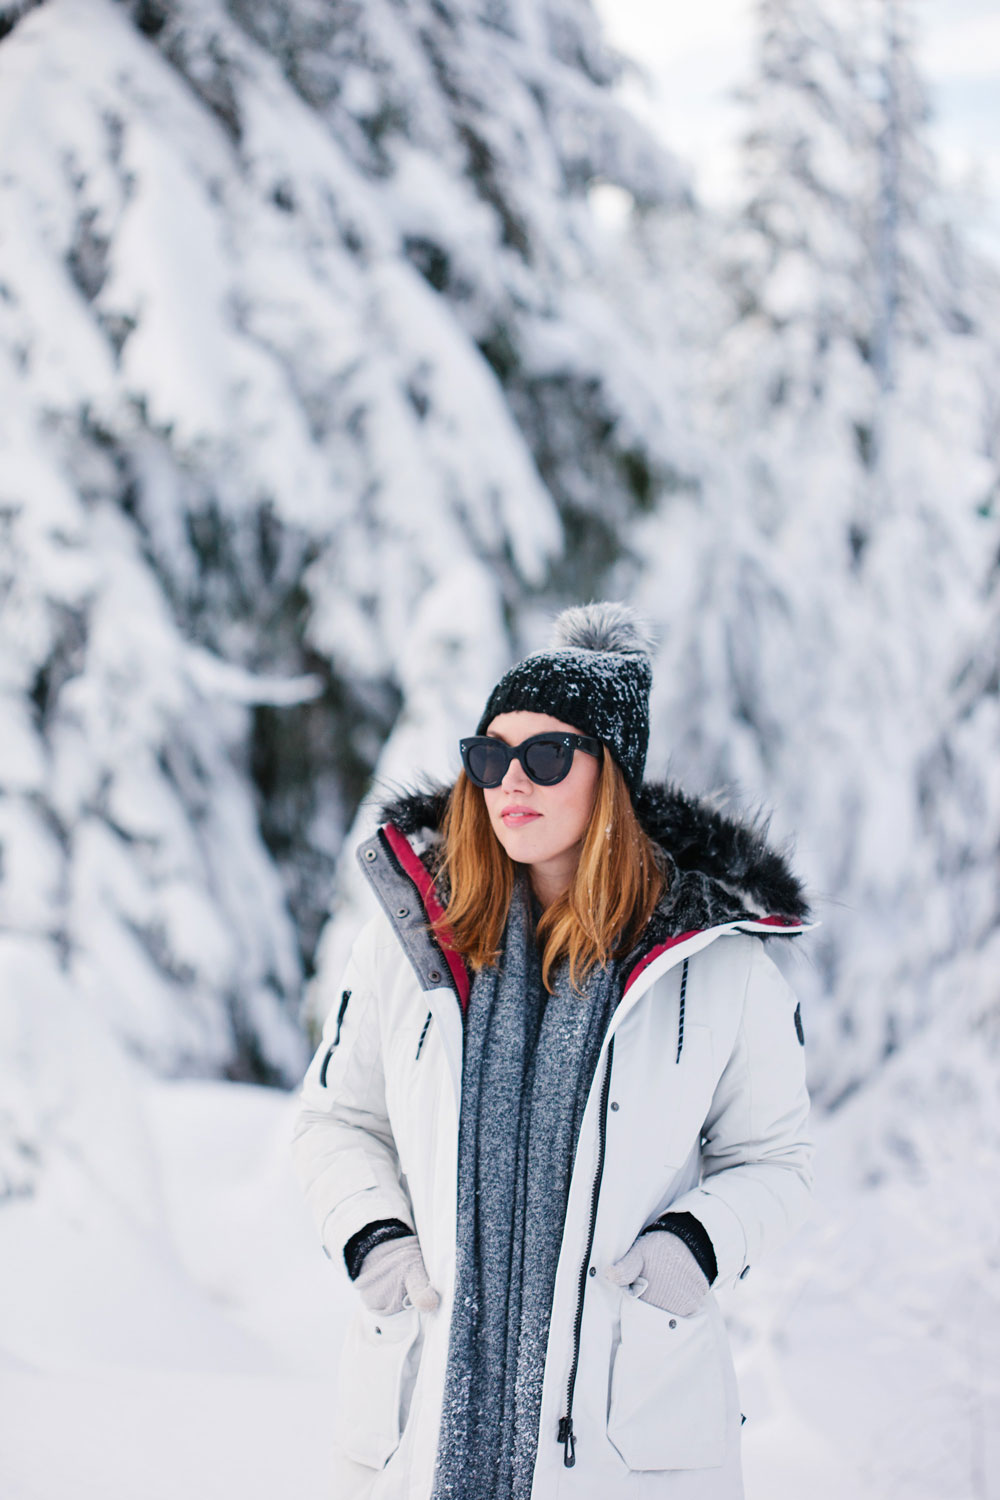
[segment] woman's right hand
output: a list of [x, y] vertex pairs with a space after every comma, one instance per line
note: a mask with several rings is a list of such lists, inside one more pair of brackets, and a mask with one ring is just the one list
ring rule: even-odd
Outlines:
[[440, 1296], [430, 1284], [416, 1235], [411, 1234], [383, 1242], [375, 1246], [365, 1257], [354, 1283], [367, 1307], [372, 1311], [389, 1314], [403, 1310], [407, 1296], [411, 1304], [420, 1310], [431, 1311], [439, 1306]]

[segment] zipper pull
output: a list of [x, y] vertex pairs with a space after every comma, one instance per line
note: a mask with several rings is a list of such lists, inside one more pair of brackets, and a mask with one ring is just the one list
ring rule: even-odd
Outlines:
[[564, 1466], [568, 1468], [575, 1466], [575, 1442], [571, 1417], [564, 1417], [560, 1419], [558, 1433], [558, 1441], [564, 1444]]

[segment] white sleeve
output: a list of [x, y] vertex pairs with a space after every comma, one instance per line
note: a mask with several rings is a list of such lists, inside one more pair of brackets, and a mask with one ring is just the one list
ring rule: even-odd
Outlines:
[[732, 1052], [717, 1085], [703, 1128], [702, 1183], [670, 1204], [670, 1212], [689, 1211], [703, 1224], [713, 1243], [718, 1267], [716, 1285], [735, 1280], [750, 1264], [785, 1241], [808, 1217], [813, 1182], [812, 1163], [814, 1143], [808, 1124], [810, 1102], [806, 1084], [805, 1053], [796, 1019], [796, 996], [764, 949], [764, 943], [756, 938], [746, 984], [741, 1019]]
[[372, 1221], [393, 1218], [414, 1224], [412, 1209], [401, 1182], [401, 1170], [386, 1110], [378, 989], [380, 946], [385, 937], [385, 919], [379, 914], [368, 920], [356, 939], [324, 1027], [322, 1038], [299, 1091], [300, 1108], [294, 1124], [291, 1145], [293, 1164], [328, 1255], [342, 1267], [345, 1242]]

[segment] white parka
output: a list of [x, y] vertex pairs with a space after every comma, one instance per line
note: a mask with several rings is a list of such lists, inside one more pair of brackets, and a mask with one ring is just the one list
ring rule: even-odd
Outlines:
[[[795, 995], [765, 950], [762, 935], [803, 931], [810, 924], [763, 914], [684, 933], [654, 946], [632, 970], [608, 1028], [583, 1118], [568, 1198], [549, 1332], [532, 1500], [741, 1500], [740, 1411], [735, 1371], [715, 1290], [745, 1276], [754, 1262], [788, 1238], [808, 1214], [812, 1151], [802, 1029]], [[427, 914], [437, 914], [433, 887], [412, 843], [390, 822], [357, 850], [383, 907], [360, 930], [305, 1081], [292, 1146], [294, 1163], [328, 1254], [346, 1275], [342, 1247], [374, 1220], [399, 1219], [415, 1228], [439, 1309], [373, 1314], [359, 1301], [342, 1350], [333, 1428], [332, 1500], [430, 1500], [441, 1414], [454, 1286], [459, 1116], [463, 1045], [463, 966], [426, 936]], [[700, 1307], [689, 1317], [668, 1313], [609, 1283], [599, 1272], [628, 1250], [640, 1230], [667, 1209], [694, 1213], [711, 1237], [719, 1273]]]

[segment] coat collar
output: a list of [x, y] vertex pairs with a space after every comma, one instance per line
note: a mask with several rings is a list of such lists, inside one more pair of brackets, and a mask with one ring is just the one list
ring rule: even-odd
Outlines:
[[[641, 826], [667, 855], [681, 875], [695, 875], [714, 888], [717, 896], [740, 905], [740, 914], [753, 918], [783, 917], [798, 925], [807, 921], [810, 914], [802, 883], [791, 870], [788, 855], [769, 843], [767, 819], [740, 818], [723, 812], [708, 800], [691, 796], [669, 781], [644, 783], [636, 799], [636, 810]], [[423, 861], [432, 869], [451, 785], [432, 784], [421, 788], [409, 789], [382, 804], [380, 816], [420, 849]]]
[[[669, 887], [632, 952], [624, 959], [625, 989], [652, 960], [678, 942], [705, 929], [737, 922], [764, 937], [798, 935], [808, 924], [809, 908], [801, 882], [791, 869], [787, 854], [769, 843], [766, 818], [738, 818], [664, 780], [644, 783], [634, 803], [640, 824], [663, 852], [671, 876]], [[441, 831], [451, 785], [429, 782], [421, 787], [405, 789], [380, 806], [382, 825], [370, 847], [381, 846], [402, 875], [416, 888], [425, 912], [434, 917], [441, 911], [433, 879], [441, 849]], [[445, 945], [439, 950], [464, 1007], [470, 979], [458, 954]], [[369, 864], [365, 871], [377, 886], [376, 870]]]

